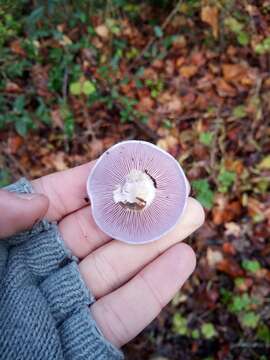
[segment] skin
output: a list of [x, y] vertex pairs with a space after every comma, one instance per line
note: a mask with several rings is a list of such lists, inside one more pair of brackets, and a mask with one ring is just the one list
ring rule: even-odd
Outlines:
[[80, 258], [79, 268], [86, 285], [90, 288], [97, 300], [91, 307], [92, 314], [104, 336], [116, 346], [120, 347], [130, 341], [139, 333], [155, 318], [181, 287], [194, 270], [196, 262], [195, 254], [189, 245], [180, 242], [203, 224], [204, 220], [204, 212], [200, 204], [194, 198], [189, 198], [186, 211], [181, 220], [171, 232], [159, 240], [145, 245], [130, 245], [111, 239], [96, 226], [91, 215], [91, 209], [86, 200], [87, 196], [85, 186], [88, 175], [94, 163], [90, 162], [72, 169], [42, 177], [32, 182], [36, 194], [23, 198], [0, 189], [0, 239], [30, 227], [40, 219], [44, 217], [58, 222], [61, 233], [66, 244], [76, 256]]

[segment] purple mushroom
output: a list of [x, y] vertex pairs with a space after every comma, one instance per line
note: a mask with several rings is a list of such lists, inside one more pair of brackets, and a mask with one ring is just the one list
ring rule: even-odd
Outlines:
[[171, 230], [179, 220], [184, 211], [190, 189], [189, 184], [182, 169], [179, 164], [170, 154], [150, 143], [143, 141], [132, 141], [121, 142], [111, 147], [98, 159], [91, 172], [87, 182], [87, 190], [91, 203], [94, 220], [103, 232], [115, 239], [134, 244], [142, 244], [156, 240]]

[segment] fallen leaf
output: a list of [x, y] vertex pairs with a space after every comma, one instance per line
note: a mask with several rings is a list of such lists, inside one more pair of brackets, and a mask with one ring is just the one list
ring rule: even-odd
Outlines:
[[108, 27], [104, 24], [102, 24], [100, 25], [95, 28], [95, 33], [96, 31], [97, 35], [104, 39], [108, 39], [110, 33]]
[[60, 128], [61, 129], [65, 128], [64, 127], [64, 123], [61, 115], [60, 109], [56, 109], [51, 111], [51, 115], [52, 121], [55, 126]]
[[186, 65], [182, 66], [179, 70], [180, 75], [189, 79], [190, 78], [196, 74], [198, 70], [198, 67], [195, 65]]
[[239, 277], [244, 275], [244, 271], [241, 268], [236, 261], [230, 258], [231, 259], [224, 259], [216, 265], [218, 270], [227, 274], [235, 278], [235, 277]]
[[217, 39], [218, 38], [219, 26], [219, 17], [218, 19], [219, 12], [217, 7], [215, 6], [203, 6], [201, 12], [201, 20], [209, 25], [212, 29], [213, 36]]
[[168, 136], [164, 138], [159, 140], [156, 145], [162, 149], [166, 151], [171, 152], [172, 149], [178, 145], [178, 139], [171, 135]]
[[236, 254], [236, 250], [233, 244], [228, 242], [225, 242], [224, 244], [223, 242], [222, 249], [225, 254], [234, 255]]
[[13, 135], [8, 138], [8, 149], [11, 154], [16, 154], [16, 153], [21, 146], [23, 144], [24, 140], [21, 136], [17, 135]]
[[238, 79], [242, 77], [247, 74], [247, 69], [244, 65], [238, 64], [223, 64], [222, 67], [223, 75], [225, 80], [227, 81], [240, 80]]
[[216, 204], [212, 210], [212, 215], [214, 224], [219, 225], [230, 222], [231, 221], [241, 214], [241, 205], [239, 201], [233, 201], [229, 202], [226, 197], [220, 194], [216, 198], [215, 202]]
[[155, 103], [153, 99], [149, 97], [145, 97], [141, 99], [140, 100], [136, 106], [137, 109], [141, 112], [147, 112], [153, 109]]
[[10, 48], [13, 53], [17, 55], [21, 55], [19, 56], [25, 57], [26, 55], [26, 53], [24, 49], [22, 48], [19, 40], [15, 40], [10, 43]]
[[268, 155], [264, 157], [258, 165], [258, 168], [261, 169], [270, 169], [270, 155]]
[[222, 78], [221, 78], [217, 80], [216, 85], [217, 91], [219, 96], [224, 97], [235, 97], [237, 93], [236, 89]]
[[6, 83], [5, 90], [5, 92], [10, 93], [19, 93], [23, 92], [23, 89], [16, 83], [8, 80]]

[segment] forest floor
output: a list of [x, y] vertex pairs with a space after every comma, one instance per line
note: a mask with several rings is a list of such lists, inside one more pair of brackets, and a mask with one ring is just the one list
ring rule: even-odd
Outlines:
[[[204, 204], [207, 223], [186, 241], [193, 246], [197, 256], [197, 269], [182, 290], [149, 327], [124, 349], [129, 360], [199, 360], [270, 359], [270, 190], [270, 1], [201, 1], [191, 0], [170, 6], [161, 7], [125, 1], [123, 6], [107, 6], [106, 11], [87, 16], [89, 9], [71, 8], [68, 1], [57, 10], [39, 6], [26, 9], [23, 5], [0, 9], [0, 187], [22, 176], [33, 178], [81, 164], [97, 157], [112, 144], [125, 139], [143, 139], [154, 143], [171, 153], [182, 165], [192, 186], [193, 194]], [[59, 15], [56, 20], [53, 14], [55, 10]]]

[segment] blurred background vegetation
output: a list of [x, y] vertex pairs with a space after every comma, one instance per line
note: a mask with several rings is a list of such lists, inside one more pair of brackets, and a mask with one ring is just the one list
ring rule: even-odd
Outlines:
[[194, 194], [203, 204], [207, 213], [207, 223], [189, 240], [195, 248], [198, 260], [197, 270], [184, 288], [149, 327], [124, 349], [130, 360], [213, 359], [269, 359], [270, 349], [270, 245], [269, 241], [270, 209], [269, 181], [270, 177], [270, 100], [270, 1], [227, 0], [143, 1], [113, 0], [102, 1], [40, 0], [0, 0], [0, 187], [22, 176], [36, 177], [83, 163], [100, 155], [106, 148], [123, 139], [143, 139], [153, 142], [176, 157], [183, 166], [192, 185]]

